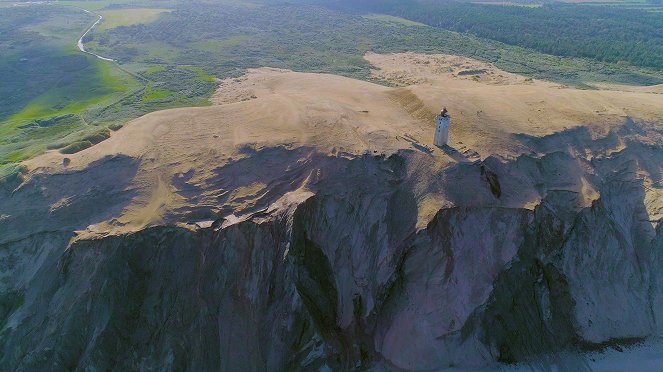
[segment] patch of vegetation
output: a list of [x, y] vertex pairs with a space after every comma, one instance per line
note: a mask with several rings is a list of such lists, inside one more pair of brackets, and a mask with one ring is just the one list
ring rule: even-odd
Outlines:
[[92, 11], [97, 11], [105, 9], [115, 9], [138, 8], [169, 8], [175, 6], [178, 0], [88, 0], [70, 1], [66, 0], [64, 1], [59, 1], [59, 4], [75, 7]]
[[64, 154], [72, 154], [83, 150], [88, 148], [109, 138], [110, 138], [110, 129], [104, 128], [94, 133], [87, 135], [79, 140], [67, 145], [60, 149], [60, 152]]
[[163, 101], [170, 99], [173, 95], [173, 93], [167, 90], [163, 90], [153, 88], [147, 91], [146, 91], [142, 98], [143, 103], [144, 102]]
[[61, 149], [60, 152], [64, 154], [71, 154], [79, 152], [84, 150], [94, 145], [93, 144], [93, 143], [89, 141], [77, 141]]
[[161, 107], [201, 106], [209, 104], [208, 98], [216, 88], [217, 84], [215, 78], [207, 73], [202, 68], [194, 66], [186, 66], [166, 65], [156, 69], [151, 69], [139, 74], [150, 82], [147, 88], [138, 101], [124, 103], [147, 113]]
[[84, 1], [61, 1], [62, 4], [65, 5], [76, 7], [92, 11], [97, 11], [108, 7], [115, 4], [127, 3], [129, 1], [115, 0], [98, 0], [88, 1], [82, 0]]

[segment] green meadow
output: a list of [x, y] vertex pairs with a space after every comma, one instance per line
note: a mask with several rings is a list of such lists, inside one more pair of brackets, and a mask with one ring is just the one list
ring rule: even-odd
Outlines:
[[102, 130], [113, 123], [97, 120], [94, 111], [115, 103], [142, 87], [136, 79], [113, 64], [82, 53], [76, 47], [77, 38], [96, 20], [94, 16], [72, 7], [31, 5], [5, 8], [0, 14], [0, 46], [7, 52], [0, 54], [0, 93], [3, 98], [0, 102], [0, 173], [13, 168], [15, 163], [36, 155], [57, 144], [64, 147], [82, 137]]
[[[105, 61], [79, 51], [76, 44], [82, 33], [96, 21], [96, 15], [84, 12], [83, 8], [105, 16], [101, 30], [153, 21], [169, 9], [106, 9], [115, 5], [138, 4], [134, 1], [69, 1], [54, 5], [35, 5], [13, 6], [6, 2], [0, 2], [0, 47], [4, 52], [0, 56], [0, 152], [0, 178], [14, 173], [18, 168], [17, 163], [51, 149], [59, 149], [64, 153], [86, 148], [108, 137], [109, 129], [117, 129], [127, 120], [156, 109], [192, 103], [205, 104], [196, 97], [195, 102], [190, 102], [168, 90], [169, 86], [137, 75], [113, 62]], [[173, 72], [162, 69], [144, 73], [156, 77]], [[202, 74], [188, 68], [187, 73], [196, 79]], [[148, 2], [168, 6], [173, 4], [169, 1]]]

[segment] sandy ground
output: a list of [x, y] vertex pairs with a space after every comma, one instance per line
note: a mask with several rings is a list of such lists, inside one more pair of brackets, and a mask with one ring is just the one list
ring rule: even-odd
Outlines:
[[[629, 117], [653, 123], [663, 117], [663, 96], [647, 91], [654, 88], [612, 87], [604, 90], [577, 90], [504, 72], [488, 64], [456, 56], [405, 53], [382, 55], [369, 53], [364, 57], [375, 66], [374, 77], [398, 85], [394, 88], [332, 75], [301, 73], [269, 68], [252, 69], [243, 77], [221, 81], [211, 107], [173, 109], [152, 113], [131, 122], [102, 143], [74, 155], [65, 155], [52, 151], [24, 163], [30, 168], [29, 178], [46, 173], [68, 173], [80, 171], [109, 156], [125, 155], [139, 161], [138, 170], [126, 188], [136, 194], [118, 218], [89, 226], [90, 233], [109, 233], [140, 229], [146, 226], [162, 223], [168, 212], [185, 207], [197, 192], [203, 200], [206, 192], [225, 192], [229, 196], [226, 202], [238, 214], [271, 190], [270, 182], [256, 182], [231, 189], [210, 191], [207, 182], [215, 177], [219, 167], [249, 158], [263, 149], [282, 147], [286, 149], [308, 148], [318, 153], [338, 157], [351, 157], [363, 154], [390, 154], [404, 148], [428, 153], [437, 169], [459, 162], [473, 161], [495, 154], [507, 158], [532, 151], [517, 139], [517, 135], [542, 136], [579, 126], [587, 126], [597, 136], [622, 123]], [[435, 113], [447, 106], [452, 116], [450, 139], [451, 152], [436, 148], [432, 144]], [[244, 175], [265, 173], [267, 164], [272, 168], [289, 167], [286, 163], [303, 159], [273, 158], [245, 164], [241, 171]], [[436, 207], [422, 208], [433, 213], [441, 201], [435, 199]], [[106, 172], [117, 172], [110, 164]]]
[[502, 71], [485, 63], [458, 56], [436, 55], [425, 55], [410, 53], [381, 55], [371, 53], [364, 57], [375, 66], [373, 77], [411, 86], [391, 91], [402, 105], [415, 108], [417, 115], [429, 120], [440, 107], [446, 106], [452, 114], [451, 145], [458, 148], [470, 148], [479, 152], [483, 157], [493, 154], [507, 155], [514, 152], [514, 141], [510, 140], [509, 135], [520, 133], [535, 136], [542, 136], [579, 126], [588, 126], [599, 134], [616, 125], [622, 124], [627, 117], [637, 118], [648, 121], [659, 121], [663, 112], [663, 96], [647, 92], [648, 87], [625, 87], [611, 86], [612, 90], [579, 90], [544, 81], [534, 80]]

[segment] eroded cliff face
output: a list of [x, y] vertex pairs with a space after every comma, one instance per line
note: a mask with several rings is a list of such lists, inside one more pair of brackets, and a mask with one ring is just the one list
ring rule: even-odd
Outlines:
[[[357, 157], [326, 156], [309, 149], [267, 149], [292, 158], [297, 170], [292, 177], [284, 170], [269, 170], [262, 181], [279, 186], [260, 197], [247, 214], [204, 222], [181, 219], [210, 214], [208, 206], [184, 211], [178, 221], [120, 234], [78, 235], [74, 232], [110, 217], [132, 197], [120, 180], [99, 178], [83, 197], [65, 203], [47, 187], [55, 182], [82, 182], [93, 173], [102, 178], [103, 162], [81, 173], [32, 178], [22, 185], [5, 185], [4, 207], [28, 194], [37, 212], [1, 219], [0, 264], [0, 364], [11, 369], [37, 370], [106, 369], [281, 370], [329, 368], [336, 370], [364, 369], [425, 370], [453, 367], [476, 368], [502, 363], [525, 362], [584, 368], [583, 358], [561, 358], [556, 355], [663, 334], [663, 236], [660, 225], [663, 154], [661, 143], [641, 140], [662, 133], [629, 124], [598, 139], [573, 130], [542, 139], [522, 138], [532, 153], [512, 159], [489, 158], [480, 162], [465, 162], [430, 172], [430, 154], [408, 150], [389, 156], [366, 155]], [[421, 211], [435, 191], [445, 200], [430, 217]], [[231, 165], [218, 170], [216, 184], [233, 182]], [[127, 173], [136, 170], [130, 158], [111, 158], [103, 161], [125, 162]], [[67, 217], [65, 224], [55, 225], [52, 213]], [[193, 199], [194, 189], [179, 190]], [[20, 224], [33, 226], [19, 231]], [[57, 204], [49, 210], [38, 207]]]

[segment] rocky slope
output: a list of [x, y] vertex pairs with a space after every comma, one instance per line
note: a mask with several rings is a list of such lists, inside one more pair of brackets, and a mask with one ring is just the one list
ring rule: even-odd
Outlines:
[[[338, 84], [358, 84], [358, 95], [332, 98], [315, 93], [286, 96], [281, 71], [265, 83], [256, 100], [191, 111], [173, 111], [138, 120], [98, 146], [70, 157], [65, 167], [61, 155], [52, 153], [31, 163], [25, 176], [2, 183], [0, 202], [0, 365], [19, 370], [185, 369], [198, 370], [289, 370], [334, 369], [418, 370], [495, 368], [500, 363], [522, 362], [541, 367], [588, 368], [582, 352], [663, 334], [663, 128], [640, 119], [621, 119], [607, 127], [581, 126], [544, 135], [504, 133], [502, 145], [514, 148], [511, 153], [482, 156], [488, 149], [473, 148], [479, 155], [429, 147], [416, 137], [422, 122], [386, 88], [323, 77], [328, 93]], [[238, 110], [251, 104], [273, 109], [269, 102], [287, 102], [295, 108], [281, 118], [247, 119]], [[258, 129], [280, 127], [276, 119], [293, 126], [271, 136]], [[379, 127], [383, 115], [400, 119]]]

